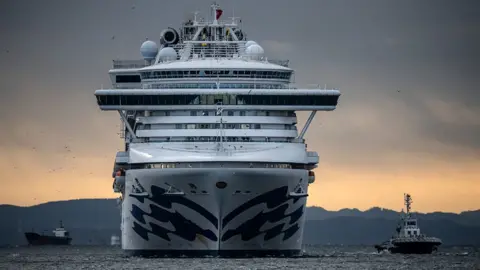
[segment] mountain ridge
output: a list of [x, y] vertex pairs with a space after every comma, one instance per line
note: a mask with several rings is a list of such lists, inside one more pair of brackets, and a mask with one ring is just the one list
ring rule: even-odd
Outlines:
[[[0, 207], [9, 207], [7, 206], [22, 208], [28, 208], [51, 204], [60, 203], [79, 201], [115, 201], [118, 199], [112, 198], [80, 198], [78, 199], [62, 200], [45, 202], [34, 205], [28, 206], [22, 206], [10, 204], [0, 204]], [[306, 208], [313, 209], [317, 209], [322, 211], [331, 212], [345, 212], [350, 211], [363, 213], [373, 211], [385, 211], [390, 212], [401, 213], [392, 209], [376, 206], [374, 206], [366, 210], [361, 210], [357, 208], [342, 208], [338, 210], [328, 210], [320, 206], [309, 206]], [[414, 211], [413, 213], [418, 214], [447, 214], [458, 215], [470, 213], [480, 213], [480, 208], [476, 210], [469, 210], [461, 211], [460, 213], [439, 211], [439, 210], [432, 212], [418, 212]]]
[[[120, 210], [115, 199], [74, 199], [76, 200], [54, 201], [31, 206], [18, 206], [6, 204], [0, 205], [0, 215], [4, 221], [0, 223], [0, 245], [25, 245], [26, 241], [23, 233], [32, 230], [39, 232], [43, 231], [50, 234], [61, 219], [73, 238], [72, 244], [109, 244], [111, 234], [120, 235]], [[354, 208], [335, 211], [330, 211], [320, 207], [307, 207], [304, 240], [304, 244], [318, 244], [371, 245], [386, 240], [394, 233], [395, 227], [400, 217], [400, 213], [393, 210], [377, 207], [362, 211]], [[429, 213], [415, 213], [419, 221], [419, 225], [423, 233], [441, 238], [445, 245], [471, 245], [480, 246], [480, 217], [480, 210], [464, 211], [458, 214], [454, 213], [435, 212]]]

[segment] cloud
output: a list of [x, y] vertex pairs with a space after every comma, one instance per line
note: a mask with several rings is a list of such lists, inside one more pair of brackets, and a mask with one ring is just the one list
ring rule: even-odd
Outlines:
[[427, 99], [425, 104], [430, 113], [439, 121], [443, 123], [458, 126], [473, 126], [477, 127], [480, 126], [480, 108], [470, 108], [465, 105], [458, 102], [452, 101], [447, 102], [443, 100], [435, 99]]
[[[478, 33], [480, 22], [478, 1], [446, 2], [439, 6], [436, 1], [379, 1], [359, 2], [305, 0], [301, 5], [291, 5], [291, 1], [260, 1], [246, 0], [235, 6], [235, 14], [242, 17], [245, 32], [262, 46], [270, 59], [289, 59], [298, 85], [319, 84], [339, 88], [342, 93], [337, 111], [318, 113], [306, 137], [309, 149], [320, 153], [320, 171], [327, 170], [321, 181], [329, 188], [329, 198], [340, 196], [345, 188], [364, 188], [373, 192], [394, 192], [382, 183], [402, 179], [430, 177], [429, 184], [432, 189], [443, 180], [453, 185], [461, 178], [468, 179], [457, 182], [473, 197], [472, 186], [467, 184], [480, 172], [477, 165], [480, 158], [480, 100], [478, 71], [480, 39]], [[2, 47], [0, 53], [0, 71], [3, 75], [0, 85], [0, 150], [1, 169], [5, 176], [0, 179], [9, 189], [0, 194], [0, 203], [7, 202], [5, 195], [21, 190], [29, 190], [9, 197], [8, 202], [30, 202], [31, 189], [40, 192], [52, 185], [61, 185], [62, 194], [45, 192], [44, 199], [98, 196], [98, 189], [111, 197], [111, 170], [115, 153], [123, 144], [117, 134], [120, 120], [116, 112], [99, 112], [93, 94], [94, 90], [110, 84], [108, 73], [112, 59], [140, 59], [139, 46], [146, 36], [154, 40], [167, 27], [178, 27], [186, 12], [200, 9], [207, 15], [209, 2], [194, 1], [137, 3], [134, 12], [130, 3], [107, 0], [100, 2], [92, 0], [68, 3], [58, 0], [49, 0], [40, 2], [5, 1], [0, 18]], [[445, 187], [432, 197], [432, 201], [443, 199], [447, 195]], [[226, 18], [233, 5], [228, 1], [222, 4]], [[335, 187], [335, 182], [348, 178], [349, 185]], [[299, 113], [300, 129], [309, 114]], [[348, 206], [355, 207], [359, 199], [351, 198]], [[69, 145], [72, 154], [65, 155], [63, 147]], [[48, 172], [57, 167], [66, 168], [54, 174]], [[259, 16], [259, 11], [268, 10], [270, 14]]]

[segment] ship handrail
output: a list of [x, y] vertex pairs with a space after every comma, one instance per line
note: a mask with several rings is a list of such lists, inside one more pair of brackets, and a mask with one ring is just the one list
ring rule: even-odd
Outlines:
[[116, 60], [112, 60], [113, 64], [113, 69], [137, 69], [146, 67], [148, 65], [145, 60], [142, 59], [138, 60], [122, 60], [118, 59]]

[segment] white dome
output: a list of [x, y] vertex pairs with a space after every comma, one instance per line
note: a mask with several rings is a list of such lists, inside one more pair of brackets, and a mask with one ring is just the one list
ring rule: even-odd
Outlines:
[[252, 45], [254, 44], [258, 44], [254, 41], [250, 40], [245, 43], [245, 47], [247, 48]]
[[175, 50], [171, 47], [164, 47], [166, 48], [162, 48], [159, 53], [159, 57], [161, 61], [167, 61], [176, 60], [177, 58], [177, 54]]
[[246, 48], [246, 54], [252, 56], [262, 56], [264, 54], [264, 50], [260, 45], [256, 44], [253, 44]]
[[145, 60], [150, 60], [155, 59], [156, 56], [158, 52], [158, 47], [156, 43], [152, 41], [148, 40], [144, 42], [143, 43], [140, 48], [140, 51], [142, 55]]

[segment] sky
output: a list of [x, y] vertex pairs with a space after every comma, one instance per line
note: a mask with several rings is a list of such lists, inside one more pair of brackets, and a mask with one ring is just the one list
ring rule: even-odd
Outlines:
[[[319, 84], [339, 88], [342, 94], [336, 111], [318, 113], [306, 136], [309, 150], [319, 152], [321, 162], [316, 170], [316, 182], [310, 186], [308, 204], [335, 210], [346, 208], [368, 209], [377, 206], [399, 211], [403, 206], [403, 193], [412, 193], [414, 210], [422, 212], [444, 211], [452, 213], [480, 208], [480, 2], [473, 0], [456, 1], [436, 0], [415, 1], [371, 0], [301, 0], [297, 1], [277, 0], [223, 0], [218, 2], [224, 10], [224, 17], [240, 16], [248, 38], [259, 43], [270, 58], [289, 59], [298, 85]], [[38, 1], [18, 0], [2, 0], [0, 4], [0, 120], [2, 124], [0, 131], [0, 203], [27, 206], [50, 201], [84, 198], [114, 198], [111, 174], [115, 153], [121, 149], [122, 141], [118, 136], [120, 120], [118, 113], [99, 111], [94, 96], [94, 90], [111, 86], [108, 74], [113, 59], [141, 59], [139, 48], [145, 37], [158, 42], [160, 32], [167, 27], [177, 27], [196, 10], [208, 16], [210, 1], [97, 0], [75, 1], [51, 0]], [[300, 113], [299, 129], [308, 117], [308, 113]]]

